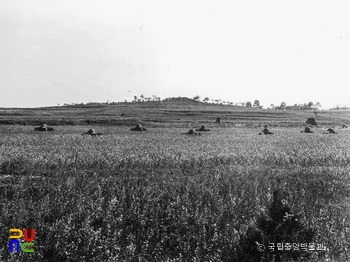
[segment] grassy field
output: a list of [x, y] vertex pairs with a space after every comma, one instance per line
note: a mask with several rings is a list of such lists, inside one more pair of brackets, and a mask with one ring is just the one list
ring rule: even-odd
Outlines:
[[[313, 242], [326, 245], [327, 250], [310, 252], [306, 261], [349, 261], [350, 235], [350, 130], [339, 130], [339, 135], [322, 135], [320, 129], [314, 134], [299, 134], [300, 128], [274, 128], [275, 136], [258, 136], [259, 128], [216, 128], [198, 137], [180, 135], [188, 129], [149, 128], [147, 132], [130, 132], [128, 127], [103, 126], [94, 128], [106, 135], [100, 137], [80, 136], [90, 127], [84, 126], [57, 126], [54, 132], [33, 132], [33, 126], [7, 126], [0, 126], [0, 222], [1, 226], [0, 261], [268, 261], [263, 257], [247, 252], [250, 229], [255, 228], [260, 217], [267, 214], [274, 190], [280, 189], [288, 193], [287, 200], [292, 212], [306, 228], [314, 231]], [[9, 228], [26, 228], [35, 227], [35, 253], [10, 254], [8, 250], [9, 242]], [[288, 253], [282, 253], [283, 261], [288, 261]]]
[[[310, 117], [315, 117], [313, 109], [307, 110], [275, 110], [241, 107], [216, 104], [208, 104], [196, 101], [186, 98], [174, 98], [167, 101], [155, 102], [145, 102], [109, 105], [105, 104], [80, 105], [38, 108], [0, 108], [0, 124], [38, 125], [45, 123], [51, 125], [86, 125], [129, 126], [134, 125], [140, 122], [148, 126], [157, 127], [186, 127], [194, 123], [198, 124], [200, 123], [213, 124], [218, 116], [220, 117], [224, 126], [232, 127], [238, 124], [243, 124], [247, 126], [260, 126], [265, 123], [278, 127], [299, 127], [304, 124], [306, 119]], [[316, 119], [321, 125], [340, 126], [344, 124], [350, 125], [350, 109], [345, 110], [336, 110], [318, 111]]]

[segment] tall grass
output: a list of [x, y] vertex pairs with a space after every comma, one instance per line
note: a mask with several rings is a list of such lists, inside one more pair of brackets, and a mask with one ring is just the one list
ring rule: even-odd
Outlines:
[[15, 133], [8, 126], [0, 131], [0, 219], [2, 236], [9, 236], [9, 228], [36, 228], [35, 252], [31, 254], [10, 254], [8, 250], [9, 238], [3, 237], [0, 241], [0, 261], [34, 261], [40, 259], [51, 261], [239, 261], [240, 246], [249, 226], [265, 211], [272, 199], [274, 189], [282, 189], [289, 193], [288, 201], [292, 211], [299, 216], [305, 226], [316, 230], [315, 243], [325, 243], [327, 252], [313, 252], [309, 261], [345, 261], [348, 257], [350, 230], [349, 218], [350, 168], [349, 132], [344, 131], [335, 136], [300, 134], [298, 129], [277, 129], [274, 136], [257, 136], [256, 129], [219, 129], [199, 137], [181, 136], [182, 130], [153, 129], [146, 132], [129, 132], [127, 128], [101, 127], [105, 135], [101, 137], [81, 137], [81, 127], [58, 127], [54, 133], [33, 133], [29, 127], [18, 127]]

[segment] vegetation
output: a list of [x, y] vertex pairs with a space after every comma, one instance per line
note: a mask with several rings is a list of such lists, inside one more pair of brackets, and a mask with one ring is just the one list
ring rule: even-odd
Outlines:
[[116, 103], [100, 104], [96, 103], [73, 105], [57, 107], [35, 108], [26, 109], [12, 108], [0, 109], [0, 124], [37, 125], [45, 124], [52, 125], [85, 125], [134, 126], [138, 123], [148, 126], [157, 127], [189, 127], [194, 121], [204, 123], [214, 123], [216, 118], [220, 117], [222, 121], [223, 127], [233, 127], [237, 125], [256, 126], [261, 126], [268, 122], [271, 126], [299, 126], [304, 123], [307, 118], [316, 116], [318, 124], [325, 125], [337, 125], [350, 124], [350, 110], [344, 109], [324, 111], [317, 111], [315, 115], [315, 109], [301, 110], [281, 110], [261, 109], [259, 100], [255, 100], [254, 105], [250, 102], [250, 106], [246, 107], [208, 103], [209, 97], [206, 103], [187, 98], [169, 98], [158, 102], [156, 96], [154, 101], [147, 101], [143, 98], [143, 102], [125, 103]]
[[[141, 93], [140, 98], [134, 95], [134, 99], [130, 102], [127, 101], [123, 102], [109, 102], [108, 99], [106, 103], [90, 102], [85, 104], [83, 103], [74, 103], [70, 104], [64, 103], [64, 106], [75, 106], [82, 107], [80, 106], [103, 105], [116, 105], [133, 103], [158, 102], [162, 102], [178, 100], [192, 100], [186, 97], [172, 98], [168, 98], [162, 99], [154, 95], [151, 97], [146, 97]], [[313, 103], [315, 102], [311, 101], [307, 103], [297, 103], [293, 105], [288, 105], [284, 102], [281, 102], [280, 106], [272, 104], [266, 108], [276, 110], [317, 110], [323, 108], [320, 102]], [[210, 99], [209, 97], [205, 97], [202, 101], [204, 103], [209, 103], [210, 100], [212, 105], [213, 104], [230, 106], [249, 107], [261, 108], [264, 106], [261, 106], [259, 100], [254, 100], [254, 105], [251, 101], [245, 102], [236, 102], [224, 101], [220, 99]], [[348, 106], [335, 105], [332, 109], [349, 109]], [[197, 95], [191, 99], [194, 101], [201, 102], [201, 96]]]
[[[256, 244], [248, 241], [251, 232], [267, 228], [260, 223], [274, 216], [269, 212], [274, 190], [280, 189], [288, 193], [287, 201], [291, 211], [299, 220], [297, 224], [312, 232], [313, 242], [326, 245], [326, 251], [308, 251], [308, 261], [345, 261], [349, 259], [350, 237], [350, 176], [350, 150], [349, 143], [350, 133], [346, 130], [340, 130], [338, 135], [331, 136], [319, 134], [307, 135], [299, 133], [299, 128], [274, 128], [275, 136], [258, 136], [258, 128], [217, 128], [199, 137], [181, 136], [182, 129], [153, 128], [145, 132], [130, 132], [128, 127], [101, 126], [98, 130], [106, 135], [100, 137], [80, 136], [91, 127], [67, 126], [55, 126], [55, 132], [34, 133], [31, 126], [8, 126], [0, 126], [0, 220], [1, 226], [0, 261], [105, 261], [263, 261], [262, 253], [246, 253], [244, 246], [255, 250]], [[9, 239], [5, 237], [13, 227], [35, 229], [35, 253], [8, 253]], [[289, 253], [280, 253], [282, 261], [288, 261]]]

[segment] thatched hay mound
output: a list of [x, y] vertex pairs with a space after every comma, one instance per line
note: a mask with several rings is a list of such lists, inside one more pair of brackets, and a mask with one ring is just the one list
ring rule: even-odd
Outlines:
[[84, 134], [88, 135], [92, 135], [97, 133], [96, 132], [94, 129], [90, 129]]
[[44, 124], [39, 127], [34, 128], [34, 131], [54, 131], [54, 128], [50, 127], [49, 127], [45, 124]]
[[314, 133], [314, 131], [312, 131], [310, 127], [305, 127], [304, 130], [300, 131], [300, 133]]
[[268, 129], [269, 128], [265, 128], [261, 131], [263, 132], [258, 133], [258, 135], [268, 135], [275, 134]]
[[306, 120], [306, 124], [315, 125], [317, 125], [317, 123], [315, 119], [316, 118], [309, 118]]
[[132, 131], [146, 131], [147, 129], [143, 127], [142, 126], [141, 124], [137, 124], [135, 127], [130, 129]]
[[203, 125], [198, 129], [195, 130], [198, 131], [209, 131], [211, 130], [204, 125]]
[[330, 128], [329, 128], [324, 132], [322, 133], [325, 134], [337, 134], [337, 133], [334, 129]]
[[100, 136], [104, 134], [101, 133], [97, 133], [94, 129], [89, 129], [87, 132], [82, 134], [83, 135]]
[[221, 123], [221, 118], [219, 117], [216, 118], [216, 123], [220, 123], [219, 124]]
[[195, 131], [197, 130], [193, 129], [191, 129], [187, 132], [183, 133], [185, 135], [196, 135], [200, 136], [202, 134]]

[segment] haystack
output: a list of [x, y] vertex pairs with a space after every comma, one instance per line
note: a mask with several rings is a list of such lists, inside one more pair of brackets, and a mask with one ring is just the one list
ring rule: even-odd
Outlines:
[[270, 131], [266, 126], [262, 131], [263, 132], [258, 133], [258, 135], [267, 135], [274, 134], [274, 133]]
[[135, 127], [130, 129], [132, 131], [146, 131], [147, 129], [143, 127], [142, 126], [141, 124], [137, 124]]
[[315, 118], [309, 118], [306, 120], [306, 124], [315, 125], [317, 125]]
[[300, 131], [300, 133], [314, 133], [314, 131], [312, 131], [310, 127], [305, 127], [303, 131]]
[[337, 133], [334, 129], [330, 128], [329, 128], [324, 132], [322, 133], [325, 134], [337, 134]]
[[203, 124], [200, 128], [195, 130], [196, 131], [209, 131], [211, 130], [204, 125]]
[[49, 127], [45, 124], [43, 124], [39, 127], [37, 127], [33, 130], [36, 131], [53, 131], [55, 130], [51, 127]]
[[98, 133], [93, 129], [89, 129], [87, 132], [82, 134], [82, 135], [86, 135], [97, 136], [104, 135], [102, 133]]
[[191, 129], [187, 132], [183, 133], [183, 134], [190, 135], [196, 135], [200, 136], [202, 134], [195, 131], [197, 130], [193, 129]]

